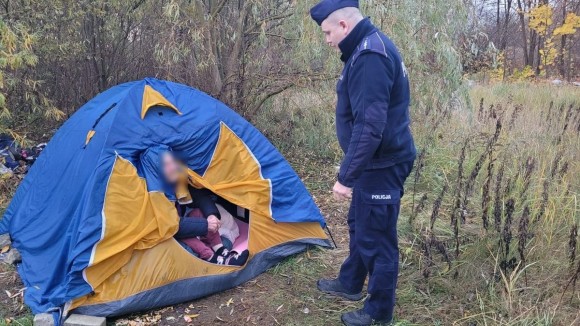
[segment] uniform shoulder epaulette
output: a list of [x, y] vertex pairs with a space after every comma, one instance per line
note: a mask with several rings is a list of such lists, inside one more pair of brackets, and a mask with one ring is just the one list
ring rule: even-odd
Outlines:
[[374, 32], [373, 34], [367, 35], [359, 45], [356, 50], [351, 64], [354, 64], [360, 55], [364, 53], [371, 52], [377, 53], [388, 57], [386, 46], [383, 40], [378, 32]]

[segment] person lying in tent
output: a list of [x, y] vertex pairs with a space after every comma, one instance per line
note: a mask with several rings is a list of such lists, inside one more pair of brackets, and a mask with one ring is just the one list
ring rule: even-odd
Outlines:
[[[179, 198], [189, 198], [185, 202], [185, 209], [180, 215], [179, 228], [174, 238], [186, 244], [200, 258], [211, 263], [226, 265], [241, 266], [246, 262], [249, 256], [248, 249], [241, 252], [232, 251], [224, 245], [220, 236], [220, 229], [223, 224], [221, 220], [222, 214], [213, 199], [213, 195], [208, 189], [197, 189], [188, 185], [189, 196], [184, 196], [180, 194]], [[176, 201], [176, 195], [175, 190], [183, 178], [184, 172], [180, 163], [176, 159], [168, 146], [157, 146], [146, 150], [141, 156], [140, 161], [141, 174], [144, 175], [149, 189], [162, 189], [170, 200]], [[236, 223], [229, 214], [227, 226], [222, 233], [232, 235], [235, 231], [231, 225]]]

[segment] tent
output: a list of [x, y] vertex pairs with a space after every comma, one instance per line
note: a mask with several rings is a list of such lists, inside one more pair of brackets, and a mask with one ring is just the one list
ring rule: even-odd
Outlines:
[[[24, 300], [34, 313], [49, 312], [61, 317], [72, 311], [97, 316], [113, 316], [165, 306], [209, 295], [238, 285], [258, 275], [285, 257], [303, 251], [310, 245], [329, 246], [324, 230], [324, 219], [300, 179], [282, 156], [257, 129], [222, 103], [198, 90], [171, 82], [148, 78], [114, 87], [100, 94], [77, 111], [56, 133], [21, 184], [0, 223], [0, 234], [9, 232], [23, 259], [18, 271], [26, 287]], [[170, 147], [178, 158], [187, 166], [189, 178], [232, 204], [247, 218], [245, 243], [251, 254], [246, 266], [234, 267], [208, 263], [190, 254], [173, 237], [179, 224], [176, 207], [153, 182], [146, 182], [136, 167], [141, 152], [160, 144]]]

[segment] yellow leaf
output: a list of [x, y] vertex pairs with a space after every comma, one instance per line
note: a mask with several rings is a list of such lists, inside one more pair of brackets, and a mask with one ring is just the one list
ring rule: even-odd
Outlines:
[[528, 14], [529, 20], [529, 27], [534, 30], [541, 35], [546, 35], [548, 29], [553, 23], [552, 17], [553, 15], [553, 11], [551, 6], [547, 4], [543, 4], [531, 9]]
[[199, 314], [190, 314], [188, 315], [184, 315], [184, 319], [187, 323], [191, 323], [193, 319], [198, 317], [201, 315]]
[[0, 254], [5, 253], [10, 250], [10, 245], [8, 245], [4, 246], [4, 247], [0, 249]]

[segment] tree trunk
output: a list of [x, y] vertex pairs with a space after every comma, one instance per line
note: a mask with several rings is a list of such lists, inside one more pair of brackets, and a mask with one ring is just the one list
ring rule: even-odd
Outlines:
[[537, 45], [537, 40], [538, 36], [536, 32], [532, 30], [530, 30], [530, 34], [529, 38], [530, 42], [528, 50], [528, 57], [529, 63], [534, 69], [537, 65], [536, 55], [537, 51], [536, 49]]
[[506, 0], [505, 5], [505, 7], [503, 27], [500, 34], [501, 39], [500, 48], [501, 50], [505, 50], [507, 46], [507, 41], [509, 28], [510, 18], [510, 14], [512, 6], [512, 0]]
[[244, 32], [248, 18], [248, 13], [251, 2], [249, 1], [238, 1], [238, 8], [239, 12], [235, 26], [235, 32], [236, 38], [234, 41], [233, 45], [229, 50], [229, 56], [223, 56], [227, 60], [225, 65], [227, 68], [224, 89], [225, 93], [224, 96], [234, 105], [240, 109], [243, 109], [244, 103], [237, 102], [235, 104], [234, 101], [243, 101], [244, 97], [241, 93], [242, 86], [241, 84], [242, 80], [240, 72], [241, 68], [240, 66], [243, 62], [242, 57], [245, 55], [243, 50], [245, 46], [245, 41]]
[[499, 0], [497, 0], [496, 11], [496, 25], [499, 32], [500, 26], [500, 5], [501, 1]]
[[525, 17], [525, 13], [520, 0], [517, 1], [518, 9], [518, 13], [520, 24], [521, 31], [522, 35], [522, 46], [524, 62], [524, 66], [526, 66], [530, 65], [528, 53], [528, 43], [526, 29]]
[[[561, 40], [559, 57], [558, 64], [559, 73], [561, 77], [565, 79], [565, 57], [566, 43], [567, 35], [562, 35]], [[567, 12], [567, 0], [563, 0], [562, 4], [563, 22], [564, 23], [566, 18]]]

